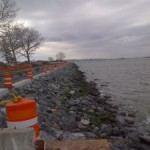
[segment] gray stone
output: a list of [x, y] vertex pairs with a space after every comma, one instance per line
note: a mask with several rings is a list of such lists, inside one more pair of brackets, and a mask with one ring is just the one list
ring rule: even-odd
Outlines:
[[135, 113], [133, 112], [129, 112], [128, 115], [130, 117], [135, 117]]
[[107, 136], [107, 134], [105, 133], [101, 133], [98, 135], [102, 138], [106, 138]]
[[117, 113], [117, 110], [113, 108], [112, 109], [111, 107], [107, 109], [112, 113]]
[[86, 111], [86, 108], [84, 107], [83, 106], [82, 111]]
[[118, 127], [116, 127], [112, 129], [112, 131], [111, 135], [116, 136], [122, 135], [121, 134], [121, 133]]
[[85, 126], [80, 122], [79, 121], [77, 125], [79, 129], [83, 130], [87, 128], [86, 126]]
[[126, 113], [124, 112], [122, 112], [118, 115], [125, 116], [126, 116]]
[[75, 93], [74, 89], [73, 91], [72, 89], [70, 92], [71, 95], [74, 95]]
[[63, 140], [82, 140], [86, 139], [85, 135], [81, 133], [63, 133]]
[[97, 107], [97, 111], [101, 113], [105, 112], [104, 111], [104, 108], [100, 107]]
[[63, 138], [63, 132], [61, 131], [57, 131], [55, 134], [57, 140], [62, 140]]
[[51, 86], [55, 89], [57, 90], [59, 87], [52, 83]]
[[56, 109], [48, 108], [47, 111], [49, 113], [53, 113], [59, 111]]
[[139, 137], [141, 140], [142, 141], [145, 143], [150, 144], [150, 136], [146, 135], [142, 135], [144, 136], [139, 136]]
[[78, 105], [80, 102], [80, 100], [69, 100], [67, 101], [68, 105], [75, 106], [73, 105]]
[[106, 135], [111, 135], [112, 131], [112, 126], [110, 124], [106, 125], [107, 124], [102, 124], [100, 130], [99, 134], [106, 133]]
[[75, 114], [75, 112], [73, 111], [69, 111], [69, 114]]
[[94, 127], [94, 133], [97, 134], [99, 130], [99, 128], [98, 127]]
[[81, 119], [81, 123], [84, 125], [89, 125], [90, 123], [90, 121], [85, 119]]
[[76, 111], [77, 109], [77, 108], [73, 106], [74, 107], [70, 107], [70, 111]]
[[90, 139], [95, 139], [96, 137], [96, 135], [92, 132], [88, 132], [84, 133], [87, 138]]
[[40, 140], [45, 140], [43, 141], [49, 140], [53, 141], [56, 140], [56, 137], [55, 137], [50, 134], [45, 133], [47, 132], [41, 131], [40, 132]]
[[75, 116], [71, 115], [64, 117], [62, 117], [59, 123], [60, 127], [65, 131], [72, 131], [72, 130], [77, 128], [77, 124]]
[[130, 124], [134, 124], [135, 121], [134, 118], [129, 118], [129, 117], [125, 119], [126, 123], [132, 125]]
[[89, 109], [88, 111], [89, 113], [93, 113], [95, 111], [93, 109]]
[[5, 114], [6, 114], [6, 107], [2, 107], [4, 108], [0, 108], [0, 114], [1, 112]]
[[5, 128], [7, 126], [6, 123], [6, 114], [0, 111], [0, 128]]

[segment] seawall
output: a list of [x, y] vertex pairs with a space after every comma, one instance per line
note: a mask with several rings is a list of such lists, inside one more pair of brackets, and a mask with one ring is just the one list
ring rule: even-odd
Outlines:
[[[37, 103], [38, 109], [38, 113], [40, 128], [40, 139], [45, 140], [58, 141], [67, 140], [82, 140], [99, 139], [103, 138], [107, 139], [110, 143], [112, 149], [128, 149], [135, 148], [135, 143], [131, 139], [129, 135], [135, 130], [134, 123], [134, 114], [131, 110], [126, 117], [123, 112], [118, 112], [118, 106], [111, 103], [111, 97], [107, 96], [101, 94], [97, 88], [95, 82], [87, 82], [83, 72], [81, 72], [75, 64], [68, 64], [47, 74], [34, 79], [29, 83], [20, 87], [13, 88], [12, 92], [23, 97], [29, 98], [33, 98]], [[5, 115], [2, 111], [0, 114], [0, 124], [1, 128], [6, 127]], [[2, 97], [5, 99], [10, 98], [10, 95], [6, 95]]]

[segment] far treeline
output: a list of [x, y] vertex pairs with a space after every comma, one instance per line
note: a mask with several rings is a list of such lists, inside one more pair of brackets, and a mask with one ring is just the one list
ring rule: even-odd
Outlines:
[[30, 62], [30, 57], [34, 52], [41, 44], [43, 42], [43, 38], [38, 31], [33, 28], [26, 27], [22, 24], [15, 22], [15, 18], [17, 14], [18, 10], [18, 8], [16, 8], [16, 3], [12, 0], [1, 0], [0, 5], [0, 55], [3, 60], [9, 65], [13, 64], [17, 64], [17, 58], [19, 58], [21, 56], [27, 58], [27, 61]]

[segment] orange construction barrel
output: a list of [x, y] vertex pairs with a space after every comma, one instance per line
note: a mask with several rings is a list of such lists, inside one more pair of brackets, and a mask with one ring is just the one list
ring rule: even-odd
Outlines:
[[5, 73], [4, 76], [4, 87], [7, 88], [12, 88], [12, 75], [9, 73]]
[[49, 68], [50, 71], [53, 71], [54, 69], [54, 65], [50, 65]]
[[14, 102], [10, 102], [6, 104], [6, 116], [7, 124], [8, 128], [25, 128], [29, 127], [34, 128], [35, 134], [35, 138], [36, 140], [39, 136], [39, 127], [37, 113], [36, 108], [36, 104], [35, 100], [31, 99], [24, 99], [22, 98], [19, 102], [15, 103]]
[[43, 72], [46, 73], [47, 73], [48, 69], [45, 65], [43, 68]]
[[62, 63], [60, 63], [56, 65], [58, 66], [56, 67], [61, 68], [62, 67]]
[[27, 68], [27, 78], [32, 79], [33, 77], [33, 75], [32, 68]]

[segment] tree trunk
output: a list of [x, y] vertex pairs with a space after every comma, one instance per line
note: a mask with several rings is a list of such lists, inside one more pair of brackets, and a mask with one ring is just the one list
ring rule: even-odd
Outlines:
[[26, 52], [28, 63], [30, 63], [30, 56], [28, 52]]
[[16, 55], [14, 51], [12, 51], [15, 64], [17, 64], [17, 62]]
[[10, 62], [7, 56], [5, 56], [5, 60], [8, 65], [10, 66]]

